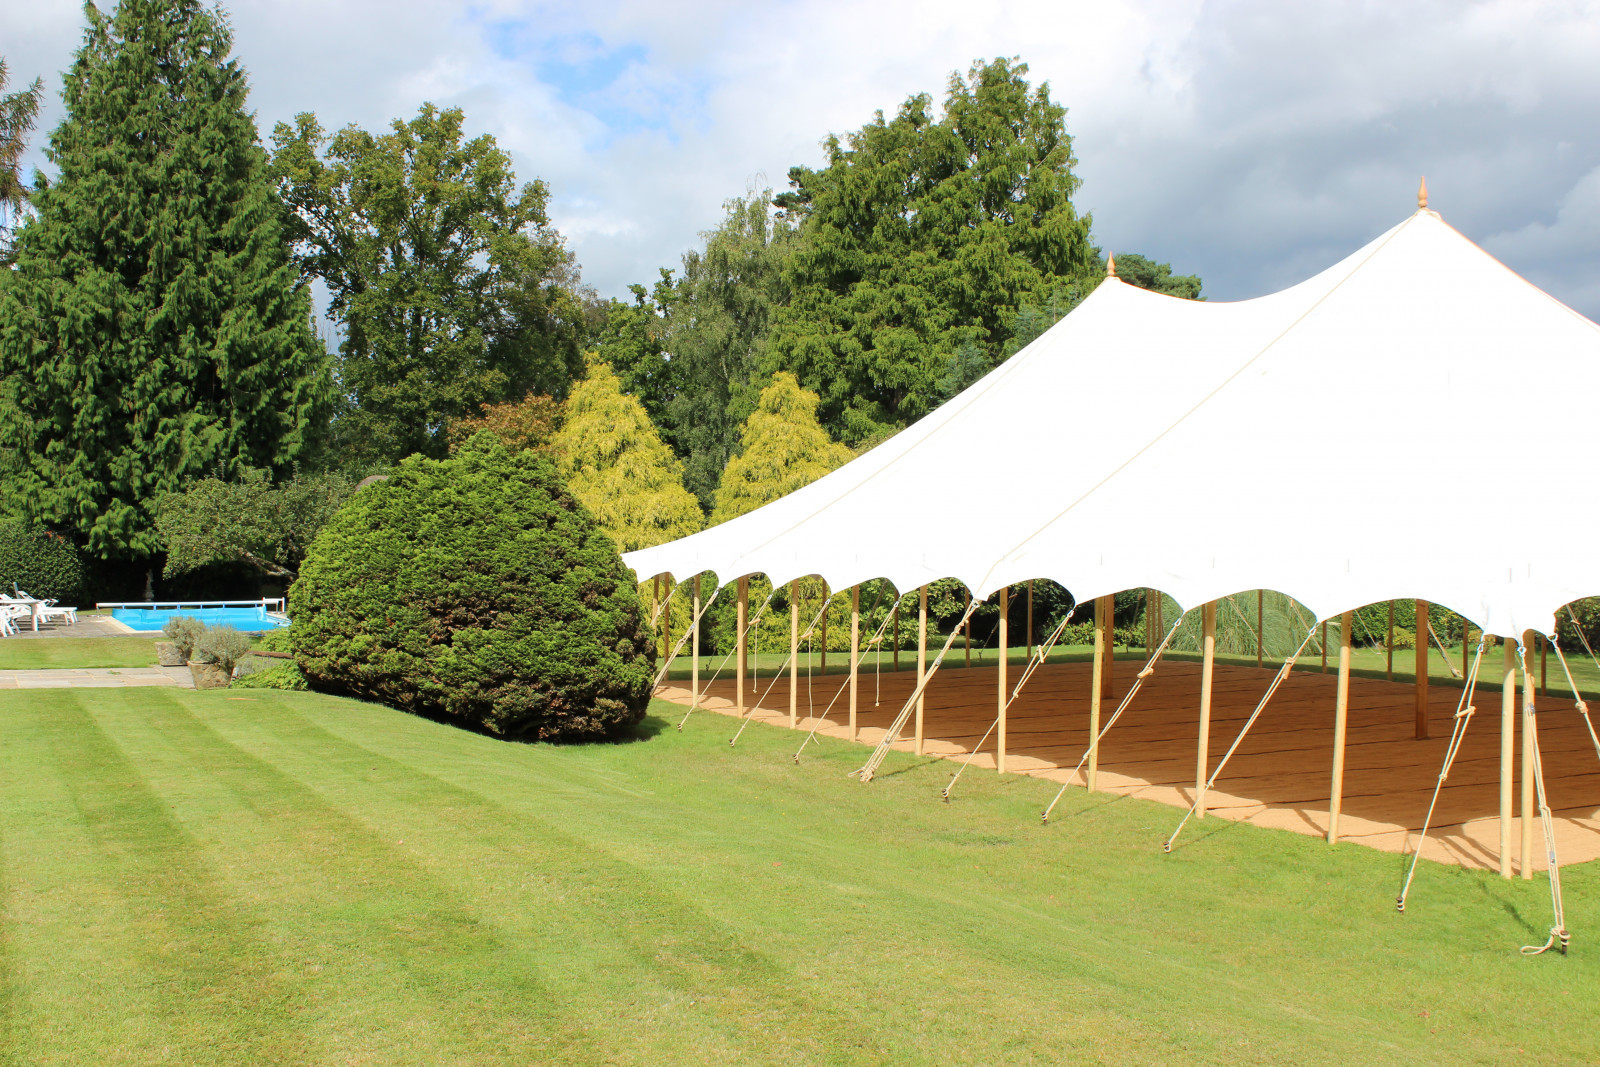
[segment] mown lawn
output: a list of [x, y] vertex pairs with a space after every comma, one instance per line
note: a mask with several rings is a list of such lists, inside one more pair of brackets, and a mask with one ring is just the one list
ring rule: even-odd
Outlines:
[[156, 662], [155, 642], [163, 638], [159, 632], [146, 635], [130, 635], [84, 638], [70, 637], [16, 638], [0, 638], [0, 670], [57, 668], [64, 669], [134, 667], [154, 666]]
[[1048, 828], [1036, 818], [1052, 787], [1029, 779], [969, 774], [955, 804], [937, 802], [949, 768], [896, 755], [870, 786], [845, 778], [866, 750], [829, 739], [797, 767], [789, 732], [753, 724], [730, 750], [730, 720], [702, 713], [680, 735], [654, 716], [642, 741], [579, 748], [505, 744], [356, 701], [300, 693], [79, 690], [0, 692], [0, 906], [0, 1032], [5, 1061], [68, 1063], [1000, 1063], [1590, 1062], [1600, 1055], [1592, 1024], [1600, 957], [1600, 879], [1594, 865], [1565, 872], [1573, 955], [1521, 958], [1516, 946], [1545, 937], [1547, 887], [1428, 864], [1419, 874], [1407, 915], [1394, 912], [1399, 857], [1211, 820], [1191, 825], [1174, 855], [1158, 849], [1179, 813], [1150, 803], [1070, 793]]

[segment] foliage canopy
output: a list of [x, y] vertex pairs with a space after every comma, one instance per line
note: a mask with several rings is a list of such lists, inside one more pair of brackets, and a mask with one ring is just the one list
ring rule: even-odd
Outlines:
[[332, 295], [330, 311], [345, 325], [339, 363], [339, 383], [354, 405], [339, 415], [338, 440], [345, 451], [390, 461], [415, 452], [441, 457], [447, 451], [446, 420], [477, 414], [481, 405], [519, 399], [531, 391], [561, 397], [581, 366], [582, 305], [574, 293], [575, 271], [560, 235], [549, 225], [545, 182], [516, 183], [509, 156], [489, 134], [465, 139], [462, 110], [424, 104], [411, 121], [395, 120], [387, 133], [376, 134], [351, 126], [329, 135], [309, 112], [274, 128], [273, 172], [291, 215], [291, 233], [304, 269], [325, 281]]
[[163, 496], [156, 509], [156, 526], [167, 548], [164, 576], [171, 577], [213, 563], [242, 562], [271, 577], [292, 579], [318, 531], [328, 522], [352, 491], [348, 480], [338, 473], [296, 475], [275, 485], [265, 471], [246, 470], [233, 482], [213, 477], [196, 481], [183, 492]]
[[943, 399], [939, 384], [963, 349], [972, 349], [991, 367], [1002, 358], [1014, 315], [1024, 305], [1048, 303], [1049, 293], [1095, 272], [1087, 216], [1079, 216], [1070, 200], [1078, 185], [1063, 108], [1051, 100], [1047, 85], [1030, 88], [1023, 63], [998, 58], [950, 79], [943, 115], [935, 117], [927, 94], [912, 96], [891, 120], [882, 115], [856, 132], [824, 142], [829, 162], [823, 169], [791, 168], [791, 189], [776, 202], [800, 219], [802, 238], [789, 262], [790, 301], [775, 315], [767, 364], [789, 370], [821, 395], [820, 417], [836, 436], [853, 443], [914, 422]]
[[230, 31], [220, 14], [192, 0], [123, 0], [111, 16], [86, 6], [87, 35], [65, 79], [66, 118], [51, 135], [48, 156], [60, 170], [56, 181], [31, 195], [36, 216], [18, 232], [15, 269], [0, 273], [0, 492], [31, 516], [75, 532], [99, 555], [145, 556], [160, 549], [150, 510], [159, 497], [207, 471], [257, 467], [282, 472], [310, 453], [330, 399], [326, 355], [310, 331], [310, 299], [290, 261], [276, 202], [246, 100], [246, 74], [232, 58]]

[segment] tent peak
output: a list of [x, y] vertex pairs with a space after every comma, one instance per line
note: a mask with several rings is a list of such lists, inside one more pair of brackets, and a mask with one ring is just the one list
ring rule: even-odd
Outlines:
[[1424, 175], [1421, 179], [1417, 196], [1418, 210], [1426, 210], [1428, 206], [1428, 194], [1425, 177]]
[[1107, 277], [1113, 278], [1117, 278], [1115, 266], [1114, 254], [1108, 253], [1107, 272]]

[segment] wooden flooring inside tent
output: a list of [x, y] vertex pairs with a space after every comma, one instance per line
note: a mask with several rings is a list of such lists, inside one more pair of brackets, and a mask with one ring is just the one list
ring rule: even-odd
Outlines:
[[[1341, 838], [1387, 851], [1401, 851], [1408, 829], [1420, 827], [1445, 754], [1460, 689], [1435, 685], [1430, 690], [1431, 740], [1414, 740], [1414, 691], [1411, 684], [1351, 678]], [[1324, 836], [1328, 819], [1336, 674], [1329, 674], [1293, 672], [1264, 711], [1207, 798], [1210, 816]], [[1194, 801], [1200, 664], [1163, 661], [1101, 744], [1099, 789], [1186, 808]], [[1471, 867], [1497, 868], [1501, 698], [1497, 668], [1491, 677], [1487, 656], [1484, 674], [1494, 681], [1477, 689], [1476, 712], [1441, 796], [1424, 857]], [[1049, 664], [1038, 670], [1008, 714], [1008, 770], [1062, 783], [1087, 747], [1090, 663]], [[1570, 697], [1552, 693], [1538, 701], [1540, 748], [1562, 865], [1600, 858], [1600, 758]], [[924, 755], [962, 759], [988, 730], [996, 712], [995, 668], [941, 669], [926, 695]], [[1214, 768], [1274, 676], [1274, 670], [1218, 665], [1215, 673], [1209, 767]], [[875, 677], [864, 671], [859, 682], [858, 741], [875, 746], [915, 685], [915, 670], [881, 674], [882, 697], [874, 707]], [[813, 678], [809, 704], [804, 674], [799, 689], [800, 730], [812, 729], [809, 707], [819, 715], [840, 694], [819, 733], [846, 739], [848, 714], [847, 674]], [[789, 725], [787, 678], [779, 680], [754, 715], [761, 722]], [[1108, 717], [1142, 665], [1131, 657], [1116, 662], [1114, 696], [1101, 706]], [[733, 716], [734, 682], [720, 679], [708, 689], [703, 708]], [[995, 772], [995, 743], [992, 735], [966, 773]], [[689, 704], [688, 683], [677, 681], [657, 694], [676, 703]], [[1520, 781], [1513, 793], [1512, 857], [1518, 856]], [[1535, 814], [1533, 868], [1545, 867], [1542, 831]], [[900, 750], [913, 749], [909, 721]], [[1519, 714], [1515, 771], [1521, 765]], [[1011, 665], [1012, 686], [1022, 669]]]

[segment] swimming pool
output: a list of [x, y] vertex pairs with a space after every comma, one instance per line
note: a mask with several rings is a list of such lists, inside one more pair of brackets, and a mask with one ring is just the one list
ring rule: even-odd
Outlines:
[[264, 605], [251, 606], [191, 607], [159, 605], [148, 607], [131, 607], [119, 606], [112, 609], [112, 618], [137, 631], [160, 631], [172, 617], [181, 616], [194, 618], [208, 625], [232, 627], [241, 631], [262, 631], [287, 626], [289, 620], [268, 613]]

